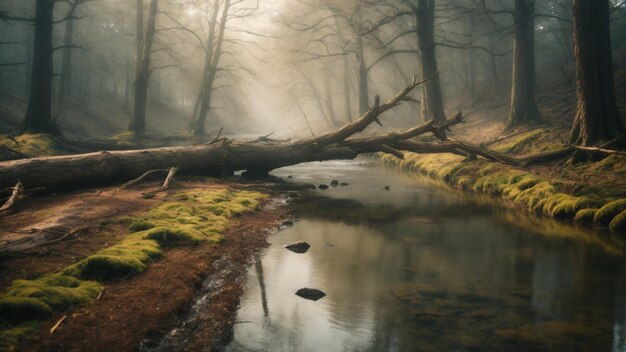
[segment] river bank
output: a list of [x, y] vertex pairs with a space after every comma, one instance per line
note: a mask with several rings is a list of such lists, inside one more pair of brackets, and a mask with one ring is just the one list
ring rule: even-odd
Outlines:
[[[485, 194], [502, 199], [532, 215], [548, 217], [599, 229], [607, 229], [613, 232], [622, 233], [626, 231], [626, 157], [621, 155], [593, 155], [585, 162], [573, 164], [569, 161], [541, 166], [516, 167], [484, 160], [467, 160], [459, 156], [444, 154], [420, 154], [408, 153], [403, 160], [387, 155], [378, 155], [383, 164], [413, 172], [417, 172], [442, 181], [460, 189]], [[563, 143], [550, 142], [556, 138], [564, 138], [563, 131], [547, 131], [543, 128], [538, 128], [498, 139], [489, 146], [497, 151], [520, 155], [535, 152], [543, 152], [558, 149]]]
[[166, 333], [176, 324], [177, 317], [187, 311], [204, 280], [218, 274], [227, 279], [211, 293], [212, 315], [205, 317], [207, 329], [202, 343], [217, 344], [227, 337], [241, 291], [241, 277], [256, 252], [265, 246], [266, 235], [278, 228], [283, 215], [279, 207], [273, 205], [281, 196], [267, 187], [230, 182], [189, 180], [178, 184], [168, 191], [152, 193], [158, 183], [147, 184], [137, 189], [107, 189], [33, 198], [21, 204], [21, 210], [2, 219], [3, 248], [0, 305], [0, 310], [4, 323], [0, 332], [3, 350], [46, 351], [111, 350], [112, 346], [117, 351], [136, 350], [142, 341]]

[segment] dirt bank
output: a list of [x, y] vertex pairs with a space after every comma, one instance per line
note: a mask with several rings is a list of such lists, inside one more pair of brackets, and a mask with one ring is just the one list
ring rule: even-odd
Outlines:
[[[219, 243], [206, 242], [191, 246], [164, 247], [161, 258], [149, 263], [146, 270], [137, 275], [102, 282], [104, 289], [101, 294], [90, 302], [53, 313], [50, 317], [39, 322], [36, 328], [20, 340], [19, 344], [6, 348], [23, 351], [135, 351], [142, 341], [162, 335], [175, 326], [178, 318], [188, 309], [204, 280], [219, 273], [226, 278], [223, 285], [211, 293], [211, 313], [204, 318], [206, 326], [197, 344], [207, 348], [220, 343], [229, 336], [242, 288], [242, 277], [255, 254], [264, 247], [267, 234], [277, 228], [283, 215], [278, 207], [262, 206], [258, 211], [231, 219]], [[16, 236], [33, 236], [37, 239], [32, 242], [17, 241], [18, 246], [31, 245], [3, 258], [0, 284], [4, 293], [14, 279], [31, 279], [57, 272], [83, 258], [119, 242], [128, 236], [129, 223], [118, 219], [143, 213], [168, 200], [177, 193], [229, 188], [240, 189], [249, 186], [230, 183], [185, 182], [177, 188], [150, 199], [144, 199], [145, 189], [121, 191], [110, 189], [35, 198], [21, 205], [21, 211], [4, 218], [0, 239], [5, 240], [4, 245], [16, 243]], [[68, 316], [54, 333], [50, 333], [51, 327], [64, 316]], [[213, 264], [219, 261], [229, 263], [226, 270]], [[56, 241], [42, 246], [34, 245], [50, 241]]]

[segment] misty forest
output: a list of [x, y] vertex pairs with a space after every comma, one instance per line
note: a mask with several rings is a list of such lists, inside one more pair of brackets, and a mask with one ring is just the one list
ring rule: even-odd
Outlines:
[[626, 0], [0, 0], [0, 351], [626, 351]]

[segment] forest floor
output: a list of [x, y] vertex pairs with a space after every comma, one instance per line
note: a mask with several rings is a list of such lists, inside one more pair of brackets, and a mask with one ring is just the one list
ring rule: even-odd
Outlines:
[[[148, 183], [132, 189], [109, 188], [44, 196], [25, 200], [14, 214], [3, 217], [0, 232], [1, 257], [0, 262], [0, 315], [19, 317], [8, 326], [0, 326], [0, 350], [41, 351], [133, 351], [147, 338], [158, 338], [176, 326], [179, 317], [187, 311], [205, 280], [218, 274], [225, 279], [211, 293], [211, 314], [203, 317], [202, 328], [190, 343], [197, 349], [208, 349], [220, 345], [228, 338], [234, 319], [247, 267], [265, 245], [267, 235], [278, 229], [284, 216], [276, 201], [284, 196], [266, 184], [246, 184], [213, 180], [206, 181], [188, 180], [154, 196], [147, 196], [160, 184]], [[33, 290], [38, 291], [33, 296], [53, 309], [42, 315], [33, 315], [38, 310], [20, 300], [22, 293], [32, 294]], [[179, 233], [167, 227], [167, 211], [173, 211], [176, 218], [185, 218], [185, 223], [173, 225], [184, 230]], [[98, 256], [106, 258], [106, 265], [98, 271], [88, 270]], [[135, 265], [138, 258], [142, 262], [139, 271], [130, 273], [120, 269], [126, 264]], [[184, 227], [195, 222], [212, 229], [209, 233], [195, 231], [196, 226]], [[83, 300], [80, 289], [93, 284], [97, 287]], [[157, 255], [146, 259], [140, 255], [158, 249]], [[76, 275], [69, 269], [78, 266], [82, 271]], [[62, 319], [62, 323], [51, 334], [51, 328]], [[148, 241], [140, 247], [135, 247], [139, 241]], [[140, 249], [138, 254], [129, 249]]]

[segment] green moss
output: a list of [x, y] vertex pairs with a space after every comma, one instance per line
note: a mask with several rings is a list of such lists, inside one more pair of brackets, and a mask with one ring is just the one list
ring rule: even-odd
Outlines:
[[229, 224], [230, 219], [258, 208], [262, 200], [269, 196], [257, 192], [235, 191], [228, 189], [217, 189], [197, 192], [187, 192], [174, 195], [174, 201], [163, 203], [139, 217], [126, 219], [131, 233], [118, 244], [101, 250], [55, 274], [50, 274], [34, 280], [16, 280], [0, 298], [0, 318], [5, 324], [0, 333], [13, 336], [11, 331], [16, 324], [45, 318], [55, 311], [62, 311], [73, 305], [87, 302], [94, 298], [102, 289], [102, 285], [99, 281], [122, 278], [140, 273], [145, 270], [150, 262], [162, 256], [162, 247], [166, 246], [195, 244], [203, 242], [216, 243], [222, 240], [222, 234]]
[[582, 209], [577, 212], [574, 218], [574, 221], [578, 223], [585, 224], [592, 224], [593, 222], [594, 217], [598, 209], [592, 208], [590, 209]]
[[624, 211], [623, 211], [618, 215], [613, 218], [609, 225], [609, 229], [612, 231], [622, 231], [626, 230], [626, 210]]
[[8, 296], [0, 299], [0, 318], [1, 320], [10, 324], [17, 324], [23, 321], [42, 319], [46, 318], [52, 314], [52, 308], [37, 298], [23, 297]]
[[626, 157], [621, 155], [610, 155], [602, 160], [591, 165], [587, 168], [593, 171], [597, 171], [601, 170], [624, 174], [626, 173]]
[[6, 135], [0, 136], [0, 145], [11, 149], [30, 157], [49, 156], [60, 154], [62, 148], [54, 137], [48, 134], [24, 134], [10, 138]]
[[626, 199], [621, 199], [619, 200], [613, 201], [607, 204], [598, 210], [594, 217], [594, 224], [598, 226], [608, 226], [615, 217], [626, 209]]
[[33, 321], [27, 323], [21, 324], [14, 327], [9, 326], [5, 326], [0, 329], [0, 351], [10, 351], [14, 350], [16, 346], [20, 339], [35, 331], [38, 327], [38, 323]]
[[0, 319], [13, 324], [19, 323], [48, 316], [53, 311], [63, 310], [73, 305], [90, 301], [94, 297], [101, 291], [102, 287], [100, 283], [92, 281], [83, 281], [74, 277], [61, 274], [50, 274], [34, 280], [15, 280], [7, 291], [0, 298]]
[[120, 133], [111, 137], [110, 139], [114, 142], [121, 145], [135, 145], [141, 142], [141, 137], [136, 134], [132, 132], [125, 131], [125, 132]]
[[545, 130], [541, 129], [535, 129], [516, 136], [507, 139], [494, 147], [494, 150], [500, 152], [504, 153], [519, 152], [524, 147], [537, 140], [542, 136], [545, 135]]

